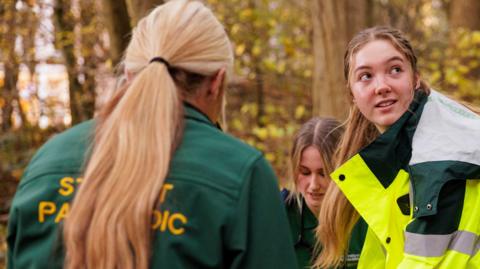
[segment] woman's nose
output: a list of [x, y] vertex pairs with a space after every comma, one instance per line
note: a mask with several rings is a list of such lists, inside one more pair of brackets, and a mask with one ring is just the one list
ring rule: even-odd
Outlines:
[[391, 87], [390, 86], [387, 82], [385, 78], [382, 76], [377, 76], [375, 79], [375, 93], [378, 95], [382, 95], [391, 91]]
[[311, 173], [313, 174], [311, 175], [309, 180], [310, 182], [310, 189], [315, 190], [319, 189], [320, 188], [321, 188], [319, 176], [315, 174]]

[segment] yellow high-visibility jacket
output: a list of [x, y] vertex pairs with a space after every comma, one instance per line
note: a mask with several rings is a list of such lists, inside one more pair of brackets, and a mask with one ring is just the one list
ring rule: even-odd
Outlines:
[[429, 96], [418, 91], [408, 111], [393, 125], [373, 142], [332, 173], [332, 178], [369, 226], [358, 267], [372, 269], [378, 268], [425, 269], [429, 268], [480, 269], [480, 117], [456, 102], [433, 90]]

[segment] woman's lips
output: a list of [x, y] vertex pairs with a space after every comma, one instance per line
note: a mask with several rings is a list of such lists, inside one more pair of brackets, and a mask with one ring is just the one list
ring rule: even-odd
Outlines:
[[323, 193], [318, 193], [308, 192], [307, 194], [313, 199], [318, 200], [323, 198], [325, 194]]
[[380, 102], [375, 105], [375, 107], [380, 108], [385, 108], [390, 106], [396, 103], [396, 100], [391, 99], [389, 100], [385, 100]]

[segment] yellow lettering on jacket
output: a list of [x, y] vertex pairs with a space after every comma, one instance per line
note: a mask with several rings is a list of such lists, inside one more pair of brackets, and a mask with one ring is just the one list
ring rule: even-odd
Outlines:
[[[152, 229], [162, 232], [168, 231], [173, 235], [182, 235], [185, 231], [184, 225], [189, 221], [184, 214], [177, 212], [171, 212], [167, 210], [162, 211], [154, 210], [153, 213], [152, 226], [151, 224]], [[40, 201], [38, 205], [38, 223], [44, 223], [48, 217], [51, 217], [55, 223], [58, 223], [65, 219], [69, 213], [70, 209], [70, 203], [66, 202], [58, 204], [53, 201]], [[75, 179], [71, 177], [64, 177], [59, 180], [59, 186], [58, 193], [63, 196], [73, 196], [75, 189], [84, 179], [80, 177]], [[159, 193], [159, 199], [160, 203], [164, 203], [168, 192], [174, 189], [174, 184], [165, 183]]]
[[45, 216], [54, 214], [56, 211], [56, 206], [54, 202], [45, 201], [41, 201], [39, 204], [38, 209], [38, 220], [41, 224], [42, 223], [45, 221]]
[[161, 226], [162, 220], [162, 212], [158, 211], [159, 210], [154, 210], [153, 215], [154, 215], [153, 217], [152, 228], [153, 230], [157, 229]]
[[168, 211], [164, 211], [163, 214], [162, 220], [162, 224], [160, 230], [162, 232], [164, 232], [165, 231], [167, 227], [167, 223], [169, 216], [170, 212]]
[[74, 179], [71, 177], [65, 177], [60, 180], [60, 188], [58, 191], [61, 195], [66, 196], [67, 196], [71, 195], [74, 191], [74, 187], [73, 182], [74, 184]]
[[186, 218], [183, 214], [177, 213], [171, 215], [170, 219], [168, 224], [169, 230], [173, 235], [178, 235], [183, 234], [185, 230], [183, 227], [179, 228], [175, 227], [174, 222], [177, 220], [181, 221], [184, 224], [188, 223]]
[[172, 184], [166, 183], [162, 186], [162, 189], [161, 189], [159, 197], [160, 203], [163, 203], [165, 199], [166, 195], [166, 193], [174, 188], [174, 186]]
[[64, 203], [60, 209], [55, 219], [55, 223], [58, 223], [65, 218], [68, 213], [70, 209], [70, 207], [69, 203]]
[[[164, 232], [168, 230], [171, 234], [176, 235], [182, 235], [185, 231], [184, 227], [180, 226], [188, 222], [187, 218], [181, 213], [172, 213], [169, 211], [164, 211], [154, 210], [153, 215], [154, 215], [152, 225], [152, 230], [159, 230], [160, 232]], [[178, 221], [182, 224], [176, 225]]]

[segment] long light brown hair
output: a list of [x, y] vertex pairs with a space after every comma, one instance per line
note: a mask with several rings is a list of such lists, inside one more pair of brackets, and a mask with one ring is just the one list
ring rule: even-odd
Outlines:
[[343, 133], [343, 126], [341, 126], [340, 122], [332, 118], [326, 118], [314, 117], [303, 124], [295, 136], [293, 142], [290, 153], [289, 178], [286, 184], [286, 186], [290, 191], [288, 199], [296, 200], [298, 207], [301, 207], [301, 198], [300, 193], [297, 188], [297, 181], [299, 174], [299, 167], [303, 151], [310, 146], [314, 146], [319, 151], [324, 167], [325, 172], [327, 175], [333, 172], [333, 156], [342, 133]]
[[[209, 9], [198, 1], [174, 0], [156, 8], [147, 16], [139, 22], [132, 35], [132, 39], [125, 53], [124, 65], [128, 73], [133, 75], [131, 82], [123, 86], [103, 109], [98, 117], [93, 149], [85, 171], [83, 182], [74, 200], [72, 209], [64, 224], [64, 238], [66, 250], [65, 268], [148, 268], [151, 252], [152, 228], [152, 212], [159, 204], [159, 195], [169, 168], [170, 161], [182, 132], [183, 107], [181, 101], [184, 96], [195, 95], [203, 81], [212, 76], [222, 68], [226, 68], [228, 76], [232, 69], [233, 57], [230, 42], [222, 26]], [[169, 64], [158, 62], [149, 63], [153, 57], [163, 57]]]
[[[336, 184], [330, 184], [324, 199], [320, 212], [319, 219], [321, 220], [316, 232], [317, 237], [322, 250], [319, 256], [315, 259], [314, 267], [319, 268], [324, 268], [335, 267], [342, 263], [343, 254], [348, 247], [348, 242], [353, 228], [359, 217], [357, 212], [341, 191]], [[359, 32], [349, 43], [344, 58], [344, 75], [347, 82], [348, 89], [350, 89], [350, 83], [352, 59], [356, 53], [368, 43], [375, 40], [385, 40], [389, 42], [400, 52], [404, 55], [412, 67], [413, 73], [413, 80], [419, 73], [417, 67], [417, 59], [413, 49], [409, 41], [399, 30], [388, 27], [373, 27]], [[349, 115], [345, 123], [346, 129], [344, 134], [341, 139], [335, 155], [335, 167], [338, 167], [378, 137], [379, 133], [375, 125], [366, 119], [350, 99], [350, 108]], [[429, 93], [429, 88], [427, 84], [420, 80], [420, 87], [414, 90], [420, 90]]]

